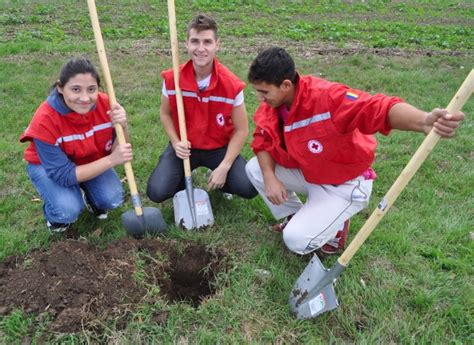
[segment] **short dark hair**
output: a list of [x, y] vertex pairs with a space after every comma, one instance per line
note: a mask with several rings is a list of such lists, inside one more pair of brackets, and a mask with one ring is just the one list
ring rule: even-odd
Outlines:
[[205, 30], [211, 30], [214, 32], [215, 38], [217, 41], [218, 33], [217, 24], [215, 20], [209, 16], [205, 14], [198, 14], [188, 23], [187, 30], [187, 35], [188, 39], [191, 29], [195, 29], [198, 33]]
[[294, 85], [296, 82], [296, 73], [295, 64], [292, 58], [283, 48], [277, 47], [272, 47], [260, 52], [250, 65], [248, 76], [249, 83], [261, 82], [265, 82], [276, 86], [280, 86], [284, 80], [289, 79]]
[[64, 64], [61, 69], [59, 78], [52, 88], [57, 87], [64, 87], [67, 82], [72, 78], [78, 74], [85, 74], [90, 73], [97, 82], [98, 86], [100, 86], [100, 78], [98, 72], [96, 68], [90, 60], [84, 57], [73, 57]]

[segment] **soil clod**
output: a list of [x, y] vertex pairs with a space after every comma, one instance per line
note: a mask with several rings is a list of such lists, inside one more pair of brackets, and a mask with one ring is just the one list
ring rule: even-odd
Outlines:
[[[205, 299], [215, 293], [215, 275], [226, 268], [226, 255], [221, 251], [210, 249], [202, 245], [155, 239], [135, 240], [128, 237], [111, 243], [107, 249], [103, 250], [84, 242], [70, 239], [52, 243], [50, 249], [34, 251], [23, 257], [9, 256], [0, 263], [0, 298], [1, 314], [5, 315], [15, 309], [21, 309], [26, 312], [35, 314], [48, 313], [53, 321], [49, 325], [51, 331], [66, 333], [75, 332], [85, 329], [96, 329], [97, 325], [113, 320], [119, 326], [134, 312], [140, 303], [153, 303], [159, 299], [172, 303], [184, 301], [196, 307]], [[159, 325], [165, 325], [169, 312], [159, 310], [152, 316]], [[152, 286], [159, 287], [159, 293], [153, 292], [149, 291]]]

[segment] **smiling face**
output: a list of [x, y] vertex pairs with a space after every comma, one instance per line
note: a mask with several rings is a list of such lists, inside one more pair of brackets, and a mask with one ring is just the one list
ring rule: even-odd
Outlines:
[[286, 104], [289, 109], [293, 100], [294, 92], [294, 87], [290, 80], [285, 80], [278, 86], [264, 82], [256, 82], [252, 83], [252, 88], [256, 91], [258, 100], [266, 103], [273, 108], [277, 108], [283, 104]]
[[210, 30], [203, 30], [198, 32], [196, 29], [192, 28], [189, 32], [188, 38], [186, 42], [186, 46], [189, 55], [193, 62], [194, 68], [204, 70], [211, 69], [214, 58], [219, 48], [219, 42], [216, 38], [214, 31]]
[[90, 111], [97, 101], [98, 93], [98, 85], [97, 80], [93, 77], [91, 73], [80, 73], [70, 78], [63, 87], [58, 87], [58, 92], [63, 95], [64, 100], [67, 106], [73, 111], [79, 114], [85, 114]]

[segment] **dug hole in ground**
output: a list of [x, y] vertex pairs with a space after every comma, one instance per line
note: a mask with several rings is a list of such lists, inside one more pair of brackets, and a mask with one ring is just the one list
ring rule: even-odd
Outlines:
[[[224, 252], [211, 249], [202, 245], [156, 239], [137, 240], [129, 238], [123, 238], [113, 242], [104, 250], [82, 241], [70, 239], [53, 242], [48, 250], [37, 250], [23, 256], [9, 256], [0, 263], [0, 315], [5, 315], [16, 309], [21, 309], [27, 313], [52, 320], [49, 324], [50, 332], [71, 333], [87, 329], [99, 330], [104, 324], [113, 321], [118, 329], [124, 328], [139, 305], [144, 303], [152, 304], [159, 300], [175, 303], [181, 301], [185, 301], [196, 307], [206, 298], [215, 293], [213, 282], [217, 274], [225, 269], [228, 263]], [[152, 316], [154, 321], [161, 324], [166, 323], [168, 313], [164, 310]], [[147, 286], [159, 286], [158, 294], [149, 293]]]

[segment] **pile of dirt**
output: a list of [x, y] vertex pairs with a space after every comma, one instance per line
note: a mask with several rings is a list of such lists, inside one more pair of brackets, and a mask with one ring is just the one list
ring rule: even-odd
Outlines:
[[[126, 324], [129, 317], [139, 303], [153, 303], [161, 297], [171, 302], [186, 300], [195, 307], [205, 298], [215, 293], [213, 282], [217, 273], [225, 269], [227, 265], [226, 256], [222, 251], [213, 250], [201, 245], [155, 239], [138, 240], [127, 238], [113, 241], [107, 249], [103, 250], [84, 242], [70, 239], [52, 244], [48, 251], [38, 250], [21, 257], [13, 256], [7, 257], [0, 265], [0, 314], [6, 315], [15, 308], [20, 308], [29, 313], [38, 314], [47, 313], [51, 317], [50, 330], [65, 333], [76, 332], [82, 329], [97, 329], [97, 325], [113, 319], [118, 327]], [[154, 296], [146, 289], [150, 286], [160, 286], [159, 296]], [[166, 322], [166, 312], [160, 317], [160, 322]]]

